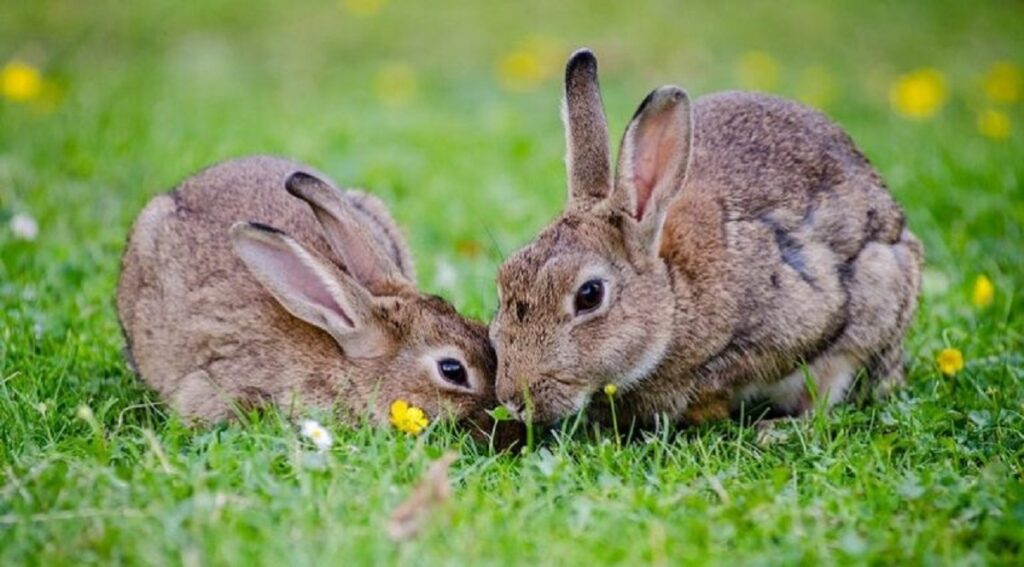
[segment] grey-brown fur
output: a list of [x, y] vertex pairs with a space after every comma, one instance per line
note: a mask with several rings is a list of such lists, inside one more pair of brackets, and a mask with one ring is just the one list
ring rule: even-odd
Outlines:
[[[916, 306], [923, 249], [905, 225], [904, 215], [871, 165], [841, 129], [819, 113], [797, 103], [759, 93], [727, 92], [700, 97], [691, 105], [683, 90], [666, 86], [648, 96], [624, 137], [615, 185], [605, 198], [590, 202], [576, 198], [602, 192], [601, 187], [573, 187], [574, 180], [602, 179], [602, 172], [573, 172], [602, 165], [569, 160], [570, 204], [532, 243], [509, 258], [499, 271], [500, 306], [490, 330], [498, 353], [497, 397], [514, 410], [531, 409], [534, 421], [553, 421], [579, 409], [607, 382], [621, 385], [615, 406], [620, 415], [650, 422], [658, 413], [689, 422], [724, 416], [747, 400], [767, 398], [783, 413], [799, 414], [812, 408], [811, 397], [804, 389], [799, 367], [805, 362], [827, 405], [849, 396], [853, 373], [874, 390], [887, 390], [903, 381], [902, 342]], [[568, 305], [587, 270], [607, 279], [607, 304], [592, 315], [575, 316]], [[566, 105], [588, 104], [567, 88]], [[597, 396], [591, 409], [600, 415], [605, 396]], [[586, 117], [604, 112], [591, 108]]]
[[[117, 300], [118, 313], [137, 372], [174, 409], [193, 421], [214, 421], [230, 417], [236, 408], [273, 403], [287, 410], [310, 406], [339, 409], [347, 418], [368, 415], [377, 423], [386, 423], [390, 403], [399, 398], [423, 409], [431, 418], [447, 413], [486, 422], [484, 410], [493, 406], [494, 355], [482, 325], [462, 318], [446, 301], [417, 292], [408, 246], [383, 203], [369, 194], [335, 189], [309, 168], [277, 157], [252, 157], [222, 163], [194, 175], [170, 193], [154, 197], [137, 218], [124, 253]], [[243, 251], [260, 260], [266, 254], [295, 264], [297, 258], [308, 258], [331, 285], [313, 294], [332, 293], [343, 310], [336, 320], [358, 327], [325, 330], [314, 309], [310, 324], [291, 313], [303, 313], [303, 304], [277, 301], [258, 275], [278, 283], [275, 271], [261, 271], [239, 259]], [[462, 360], [473, 377], [471, 388], [444, 387], [431, 363], [442, 351]], [[297, 170], [310, 175], [291, 177]], [[288, 193], [302, 194], [308, 203]]]

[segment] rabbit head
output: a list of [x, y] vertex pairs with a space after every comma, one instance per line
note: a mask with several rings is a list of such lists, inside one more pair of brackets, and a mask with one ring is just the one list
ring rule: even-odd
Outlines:
[[486, 410], [494, 405], [495, 356], [484, 326], [464, 318], [444, 299], [418, 292], [402, 242], [380, 237], [368, 226], [367, 211], [325, 182], [307, 173], [296, 173], [287, 178], [287, 191], [311, 205], [337, 261], [329, 260], [276, 228], [257, 223], [236, 223], [230, 231], [235, 252], [254, 277], [282, 307], [298, 319], [326, 332], [339, 348], [336, 367], [321, 369], [327, 380], [348, 380], [358, 399], [362, 398], [378, 421], [386, 423], [390, 404], [398, 399], [423, 409], [430, 418], [450, 416], [488, 428]]
[[654, 370], [665, 354], [672, 335], [676, 297], [665, 261], [659, 257], [662, 228], [670, 201], [686, 175], [692, 138], [690, 101], [683, 89], [670, 86], [654, 90], [640, 105], [625, 132], [613, 179], [606, 122], [597, 79], [597, 62], [591, 51], [581, 50], [572, 55], [566, 67], [563, 115], [567, 142], [568, 202], [563, 212], [533, 242], [507, 259], [498, 274], [499, 308], [489, 330], [498, 355], [496, 390], [499, 401], [520, 417], [541, 423], [555, 421], [584, 407], [591, 395], [609, 383], [625, 389]]

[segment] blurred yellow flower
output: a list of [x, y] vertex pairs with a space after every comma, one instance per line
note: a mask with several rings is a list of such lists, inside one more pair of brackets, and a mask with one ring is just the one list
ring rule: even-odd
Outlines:
[[891, 105], [896, 112], [907, 118], [921, 120], [934, 116], [944, 104], [948, 96], [946, 80], [942, 73], [933, 68], [921, 68], [899, 77], [890, 88], [889, 96]]
[[1012, 63], [1007, 61], [992, 63], [983, 80], [983, 88], [987, 97], [994, 102], [1001, 103], [1012, 103], [1019, 100], [1022, 83], [1022, 74], [1020, 69]]
[[42, 76], [39, 70], [29, 64], [16, 60], [12, 60], [5, 65], [0, 73], [0, 90], [4, 97], [16, 102], [28, 102], [37, 98], [43, 90], [43, 83]]
[[415, 435], [420, 433], [429, 423], [422, 409], [409, 405], [405, 400], [395, 400], [390, 407], [390, 422], [399, 430], [409, 434]]
[[544, 81], [555, 75], [560, 67], [562, 55], [562, 50], [559, 43], [554, 39], [542, 36], [530, 36], [520, 43], [516, 49], [502, 56], [497, 65], [497, 73], [502, 86], [507, 90], [516, 91], [525, 91], [534, 89]]
[[743, 54], [736, 63], [735, 72], [741, 86], [746, 89], [764, 91], [770, 91], [775, 89], [778, 83], [779, 75], [779, 63], [769, 54], [762, 51], [751, 51]]
[[994, 285], [988, 277], [984, 275], [978, 275], [975, 280], [972, 292], [972, 303], [979, 309], [989, 306], [994, 300], [995, 289]]
[[1002, 111], [991, 108], [987, 108], [978, 115], [977, 124], [978, 130], [985, 136], [995, 140], [1004, 140], [1010, 137], [1011, 131], [1011, 120], [1008, 114]]
[[617, 386], [610, 383], [604, 386], [604, 392], [607, 396], [612, 397], [617, 393]]
[[944, 348], [937, 356], [936, 361], [939, 368], [942, 373], [948, 376], [952, 376], [962, 370], [964, 366], [963, 354], [960, 350], [953, 348]]
[[799, 79], [797, 95], [800, 100], [806, 104], [819, 108], [826, 106], [833, 99], [835, 88], [835, 81], [828, 69], [821, 66], [815, 66], [804, 69]]
[[483, 250], [481, 244], [473, 239], [465, 238], [457, 241], [455, 245], [456, 251], [461, 255], [470, 258], [474, 258], [479, 257]]
[[375, 15], [387, 4], [388, 0], [342, 0], [342, 4], [346, 11], [353, 15], [360, 17], [369, 17]]
[[417, 93], [418, 83], [415, 71], [411, 66], [401, 63], [392, 63], [379, 68], [373, 80], [375, 94], [380, 101], [392, 106], [402, 106], [414, 99]]

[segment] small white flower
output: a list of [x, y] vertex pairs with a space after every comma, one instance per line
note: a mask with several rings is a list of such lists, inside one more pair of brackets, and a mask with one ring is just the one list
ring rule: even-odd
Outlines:
[[448, 290], [453, 290], [458, 281], [458, 275], [454, 266], [448, 261], [444, 259], [437, 260], [435, 271], [435, 285], [440, 288]]
[[327, 450], [333, 445], [333, 439], [329, 431], [316, 421], [312, 420], [304, 420], [301, 424], [301, 435], [311, 440], [321, 453]]
[[12, 233], [18, 238], [22, 240], [31, 241], [35, 240], [38, 235], [38, 225], [36, 220], [30, 215], [23, 213], [18, 213], [11, 218], [9, 224]]
[[94, 421], [95, 417], [93, 412], [91, 408], [87, 405], [83, 404], [77, 408], [76, 413], [76, 417], [85, 421], [90, 422]]

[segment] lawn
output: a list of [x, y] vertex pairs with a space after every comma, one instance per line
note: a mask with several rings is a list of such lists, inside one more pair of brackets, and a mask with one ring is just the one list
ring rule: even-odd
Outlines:
[[[565, 564], [1020, 564], [1024, 559], [1024, 281], [1024, 123], [1020, 75], [1024, 62], [1024, 8], [1017, 2], [867, 2], [725, 3], [521, 2], [502, 6], [466, 1], [447, 7], [407, 0], [142, 2], [0, 1], [0, 62], [7, 78], [0, 101], [0, 565], [113, 564]], [[584, 427], [573, 435], [548, 436], [523, 454], [498, 454], [441, 423], [421, 435], [346, 426], [326, 415], [316, 415], [336, 436], [332, 449], [319, 458], [284, 416], [271, 411], [205, 430], [188, 428], [139, 383], [124, 364], [113, 299], [121, 249], [131, 221], [147, 200], [201, 167], [233, 156], [271, 152], [314, 164], [342, 184], [367, 188], [388, 202], [412, 243], [423, 288], [444, 295], [467, 314], [486, 321], [495, 309], [494, 276], [503, 256], [530, 240], [564, 202], [563, 136], [558, 114], [562, 61], [582, 44], [596, 50], [614, 139], [650, 88], [674, 81], [696, 95], [732, 87], [767, 90], [816, 104], [844, 126], [884, 176], [928, 251], [921, 308], [907, 342], [909, 386], [889, 400], [783, 425], [759, 440], [754, 427], [728, 422], [619, 442], [613, 433]], [[388, 519], [429, 465], [448, 450], [459, 456], [451, 470], [453, 493], [417, 538], [395, 544], [386, 534]], [[940, 372], [935, 358], [945, 347], [960, 350], [966, 365], [952, 376]], [[991, 301], [977, 283], [982, 276], [993, 285]]]

